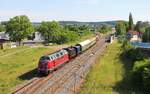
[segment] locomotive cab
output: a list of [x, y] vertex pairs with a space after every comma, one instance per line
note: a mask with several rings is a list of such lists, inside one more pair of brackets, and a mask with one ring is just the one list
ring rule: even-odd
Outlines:
[[50, 57], [46, 56], [42, 56], [39, 61], [38, 68], [38, 72], [41, 73], [41, 72], [44, 73], [48, 73], [48, 63], [50, 59]]

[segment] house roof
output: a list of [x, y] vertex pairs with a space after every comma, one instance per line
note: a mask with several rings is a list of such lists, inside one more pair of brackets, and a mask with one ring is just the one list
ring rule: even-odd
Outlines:
[[140, 35], [141, 33], [136, 31], [130, 30], [126, 33], [134, 35]]

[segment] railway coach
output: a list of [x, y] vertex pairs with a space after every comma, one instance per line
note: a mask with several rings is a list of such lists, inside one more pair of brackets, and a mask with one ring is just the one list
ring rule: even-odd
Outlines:
[[89, 39], [79, 43], [80, 44], [75, 45], [78, 46], [82, 47], [81, 48], [82, 53], [83, 52], [90, 48], [92, 46], [96, 43], [96, 37]]

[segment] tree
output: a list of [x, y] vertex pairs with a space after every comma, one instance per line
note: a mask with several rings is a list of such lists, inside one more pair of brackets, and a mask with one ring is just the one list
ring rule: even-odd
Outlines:
[[45, 22], [43, 21], [39, 27], [38, 30], [43, 36], [45, 38], [45, 42], [54, 42], [56, 38], [57, 39], [58, 38], [58, 34], [59, 34], [62, 28], [59, 23], [54, 21], [50, 22]]
[[65, 24], [64, 29], [71, 31], [72, 31], [78, 34], [78, 36], [81, 36], [79, 37], [84, 36], [92, 33], [90, 30], [90, 29], [89, 25], [66, 25]]
[[122, 35], [126, 33], [126, 26], [124, 21], [119, 21], [116, 23], [116, 27], [115, 25], [117, 35]]
[[111, 31], [111, 27], [109, 26], [110, 25], [104, 24], [98, 28], [98, 32], [106, 34], [104, 33], [106, 33], [110, 31]]
[[0, 25], [0, 32], [4, 32], [5, 30], [5, 26], [1, 24]]
[[129, 23], [126, 21], [124, 21], [125, 27], [126, 27], [126, 31], [128, 31]]
[[90, 29], [88, 25], [82, 25], [78, 27], [80, 28], [79, 29], [84, 31], [85, 29], [85, 31], [89, 31], [89, 29]]
[[43, 21], [39, 27], [38, 30], [42, 35], [47, 43], [48, 41], [49, 43], [50, 39], [52, 32], [50, 28], [50, 22], [45, 22]]
[[79, 35], [80, 36], [85, 36], [89, 34], [91, 34], [90, 28], [89, 25], [80, 25], [79, 27], [79, 31], [77, 32]]
[[147, 27], [142, 37], [144, 43], [145, 42], [150, 42], [150, 27]]
[[132, 30], [134, 29], [134, 24], [131, 12], [129, 15], [129, 28], [127, 29]]
[[74, 31], [78, 32], [79, 31], [79, 27], [76, 25], [65, 25], [64, 28], [70, 31]]
[[135, 26], [135, 30], [139, 32], [144, 33], [146, 28], [149, 26], [149, 23], [147, 22], [138, 21]]
[[142, 25], [142, 21], [138, 21], [135, 26], [135, 30], [139, 32], [141, 32]]
[[14, 41], [15, 42], [19, 42], [19, 46], [21, 42], [21, 41], [26, 38], [29, 36], [27, 35], [30, 35], [34, 30], [34, 29], [31, 22], [30, 21], [27, 16], [23, 15], [21, 16], [14, 16], [16, 17], [9, 19], [11, 20], [7, 22], [6, 27], [6, 33], [8, 33], [10, 38], [10, 40]]

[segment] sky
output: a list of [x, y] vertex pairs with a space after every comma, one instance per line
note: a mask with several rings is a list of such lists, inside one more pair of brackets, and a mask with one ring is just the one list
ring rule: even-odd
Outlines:
[[131, 12], [133, 16], [135, 22], [140, 20], [143, 21], [150, 21], [150, 0], [0, 0], [0, 21], [4, 21], [8, 20], [13, 17], [19, 15], [27, 15], [30, 19], [30, 20], [35, 22], [46, 21], [50, 21], [54, 20], [59, 21], [75, 21], [90, 22], [119, 20], [128, 20], [129, 13]]

